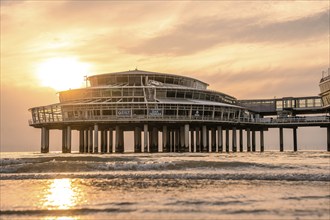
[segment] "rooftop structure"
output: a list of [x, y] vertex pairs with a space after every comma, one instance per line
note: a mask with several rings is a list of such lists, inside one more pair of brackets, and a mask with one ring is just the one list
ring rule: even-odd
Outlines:
[[[62, 152], [71, 152], [71, 130], [78, 130], [80, 143], [79, 149], [80, 153], [98, 153], [100, 147], [102, 153], [113, 153], [113, 131], [115, 131], [115, 152], [124, 153], [124, 131], [134, 131], [134, 152], [160, 152], [158, 134], [161, 130], [162, 152], [208, 152], [223, 151], [223, 129], [226, 135], [226, 151], [229, 151], [229, 131], [232, 131], [232, 138], [233, 151], [237, 151], [236, 134], [236, 129], [240, 130], [240, 150], [243, 151], [242, 134], [245, 129], [247, 133], [247, 150], [255, 149], [255, 132], [260, 130], [261, 146], [263, 152], [263, 132], [270, 127], [292, 127], [296, 129], [299, 126], [329, 126], [329, 118], [325, 116], [314, 116], [313, 120], [301, 119], [293, 121], [295, 114], [316, 113], [325, 113], [320, 96], [261, 100], [238, 100], [234, 97], [227, 94], [207, 89], [208, 84], [199, 80], [190, 77], [161, 73], [143, 71], [135, 69], [131, 71], [102, 74], [88, 77], [89, 87], [59, 92], [60, 102], [52, 105], [31, 108], [32, 119], [29, 125], [41, 129], [41, 152], [49, 152], [49, 130], [56, 129], [62, 130]], [[279, 118], [263, 118], [268, 115], [279, 115]], [[250, 141], [250, 131], [252, 135], [252, 149]], [[142, 148], [142, 132], [144, 136]]]
[[330, 107], [330, 68], [328, 68], [328, 70], [327, 74], [324, 70], [322, 73], [322, 79], [320, 81], [320, 85], [319, 83], [321, 93], [320, 94], [321, 98], [322, 96], [322, 101], [325, 108], [329, 109]]

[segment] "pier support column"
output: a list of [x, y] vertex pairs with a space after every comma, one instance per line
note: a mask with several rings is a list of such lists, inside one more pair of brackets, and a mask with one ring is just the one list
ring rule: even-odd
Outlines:
[[202, 127], [202, 137], [203, 141], [202, 148], [202, 152], [209, 152], [207, 151], [208, 145], [207, 147], [208, 137], [208, 131], [206, 126], [204, 124]]
[[209, 133], [210, 135], [210, 131], [211, 130], [207, 129], [207, 133], [206, 138], [207, 136], [207, 142], [206, 147], [207, 145], [206, 152], [210, 152], [210, 146], [211, 146], [210, 141], [210, 137]]
[[228, 127], [225, 131], [225, 135], [226, 139], [225, 142], [226, 140], [225, 146], [226, 144], [226, 152], [229, 153], [229, 130]]
[[189, 124], [185, 124], [184, 127], [184, 152], [189, 152]]
[[67, 153], [67, 130], [68, 129], [64, 128], [62, 130], [62, 153]]
[[201, 152], [201, 144], [200, 133], [200, 129], [201, 128], [197, 127], [195, 132], [196, 134], [196, 145], [195, 143], [196, 148], [196, 152]]
[[72, 136], [71, 127], [69, 126], [67, 126], [67, 151], [65, 152], [70, 153], [71, 153]]
[[148, 124], [144, 124], [144, 152], [149, 152], [148, 147], [148, 140], [149, 142], [148, 135]]
[[122, 129], [120, 129], [120, 137], [119, 142], [120, 140], [119, 144], [120, 148], [120, 153], [124, 153], [124, 145], [125, 147], [124, 142], [124, 130]]
[[194, 134], [194, 130], [193, 128], [190, 132], [190, 139], [191, 137], [190, 144], [190, 152], [196, 152], [195, 147], [195, 141]]
[[109, 148], [108, 152], [111, 153], [113, 153], [113, 128], [109, 128]]
[[150, 153], [154, 153], [159, 151], [158, 148], [159, 147], [158, 144], [158, 130], [155, 126], [154, 128], [153, 126], [152, 131], [150, 131], [150, 135], [149, 137], [151, 145], [150, 148]]
[[232, 130], [232, 150], [233, 152], [237, 152], [237, 138], [236, 134], [236, 130], [235, 126]]
[[279, 128], [279, 132], [280, 144], [280, 152], [283, 152], [284, 151], [283, 136], [283, 128], [281, 128], [283, 127]]
[[98, 153], [98, 147], [99, 149], [98, 143], [98, 139], [99, 141], [98, 136], [98, 126], [96, 123], [94, 126], [94, 153]]
[[330, 152], [330, 127], [327, 127], [327, 151]]
[[168, 152], [168, 150], [166, 146], [167, 142], [168, 142], [167, 135], [167, 126], [164, 125], [162, 129], [162, 152]]
[[45, 132], [46, 128], [44, 127], [42, 127], [41, 130], [41, 153], [45, 153]]
[[262, 130], [260, 130], [260, 152], [264, 152], [264, 131]]
[[84, 130], [82, 129], [80, 130], [79, 131], [79, 153], [84, 153]]
[[168, 130], [167, 126], [164, 125], [163, 127], [162, 136], [162, 152], [170, 152], [170, 134]]
[[173, 135], [172, 130], [168, 130], [169, 137], [168, 141], [169, 145], [169, 150], [168, 148], [169, 151], [167, 152], [173, 152]]
[[103, 155], [104, 151], [104, 147], [105, 149], [104, 145], [104, 141], [105, 135], [104, 134], [104, 130], [100, 130], [100, 137], [101, 135], [100, 140], [100, 151]]
[[115, 152], [118, 153], [124, 153], [124, 136], [123, 131], [117, 124], [116, 129], [116, 139]]
[[297, 128], [293, 128], [293, 150], [295, 153], [298, 149], [297, 140]]
[[176, 152], [176, 129], [173, 129], [171, 132], [172, 136], [171, 145], [172, 143], [171, 152]]
[[66, 135], [67, 133], [66, 140], [66, 153], [71, 153], [71, 128], [72, 127], [68, 126], [66, 128]]
[[241, 129], [239, 129], [239, 151], [242, 152], [243, 152], [243, 130]]
[[48, 153], [49, 151], [49, 129], [45, 128], [47, 127], [42, 127], [41, 130], [41, 153]]
[[174, 130], [170, 130], [170, 152], [175, 152], [175, 131]]
[[216, 152], [216, 130], [215, 128], [211, 128], [211, 152]]
[[91, 153], [93, 153], [93, 127], [90, 127], [89, 130], [88, 134], [89, 133], [88, 141], [89, 140], [88, 148], [88, 152]]
[[88, 153], [88, 131], [90, 130], [86, 129], [84, 131], [84, 149], [83, 153]]
[[149, 153], [152, 153], [153, 151], [153, 130], [152, 129], [154, 128], [149, 128], [151, 129], [147, 132], [150, 133], [148, 135], [149, 141], [148, 139], [149, 143]]
[[223, 150], [223, 135], [222, 128], [223, 127], [219, 126], [217, 128], [218, 136], [217, 134], [218, 138], [218, 152], [222, 152]]
[[108, 143], [107, 138], [108, 140], [107, 135], [107, 130], [102, 130], [101, 133], [101, 153], [107, 153], [108, 144], [107, 141]]
[[180, 129], [175, 129], [174, 131], [175, 135], [173, 136], [175, 137], [174, 144], [175, 142], [174, 146], [175, 146], [174, 152], [179, 152], [180, 142]]
[[104, 131], [103, 129], [104, 135], [104, 153], [107, 153], [108, 151], [108, 131], [106, 128]]
[[251, 150], [251, 141], [250, 137], [251, 137], [250, 133], [251, 133], [249, 128], [248, 127], [246, 131], [247, 135], [247, 152], [250, 152]]
[[179, 148], [179, 152], [185, 152], [185, 130], [184, 126], [180, 126], [180, 136], [179, 143], [180, 147]]
[[49, 132], [50, 132], [48, 128], [46, 128], [45, 133], [45, 153], [49, 153]]
[[139, 127], [135, 127], [134, 134], [134, 152], [136, 153], [140, 153], [142, 152], [141, 145], [141, 129]]
[[253, 129], [252, 132], [252, 151], [255, 152], [256, 152], [256, 130]]

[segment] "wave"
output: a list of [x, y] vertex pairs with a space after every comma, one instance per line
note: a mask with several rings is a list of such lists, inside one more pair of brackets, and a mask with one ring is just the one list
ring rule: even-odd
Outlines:
[[1, 216], [10, 215], [25, 215], [23, 216], [39, 215], [62, 216], [73, 215], [90, 214], [100, 212], [109, 212], [113, 213], [124, 212], [124, 213], [136, 211], [135, 209], [119, 208], [106, 208], [102, 209], [90, 208], [83, 208], [79, 209], [58, 209], [50, 210], [46, 209], [34, 210], [0, 210], [0, 214]]
[[0, 173], [45, 173], [54, 172], [58, 173], [67, 172], [77, 172], [100, 171], [127, 171], [166, 170], [175, 170], [198, 169], [208, 169], [210, 170], [219, 169], [223, 170], [228, 169], [289, 169], [294, 169], [294, 166], [286, 165], [275, 165], [247, 162], [236, 162], [230, 161], [226, 162], [198, 161], [126, 161], [112, 161], [108, 162], [90, 161], [78, 160], [80, 161], [64, 160], [59, 161], [54, 159], [54, 160], [33, 162], [29, 161], [13, 161], [0, 166]]
[[186, 158], [170, 160], [174, 158], [167, 158], [164, 160], [156, 158], [126, 157], [109, 157], [105, 158], [101, 157], [47, 157], [43, 158], [6, 159], [0, 159], [0, 173], [48, 173], [52, 172], [59, 173], [67, 172], [116, 171], [136, 171], [159, 170], [185, 170], [194, 169], [217, 170], [244, 170], [248, 169], [255, 170], [279, 170], [288, 169], [292, 170], [297, 169], [299, 170], [312, 168], [317, 169], [323, 169], [323, 166], [310, 165], [302, 164], [304, 165], [281, 164], [240, 161], [226, 161], [222, 160], [218, 161], [198, 160], [192, 160], [195, 158]]
[[[237, 154], [198, 154], [194, 155], [188, 154], [133, 154], [129, 155], [125, 154], [121, 155], [79, 155], [75, 154], [71, 155], [33, 155], [28, 157], [10, 158], [0, 158], [0, 179], [17, 179], [74, 178], [132, 178], [171, 179], [175, 178], [182, 179], [204, 179], [227, 180], [274, 180], [297, 181], [330, 181], [330, 174], [328, 170], [329, 165], [328, 158], [318, 158], [313, 154], [301, 154], [297, 155], [292, 153], [278, 156], [271, 154]], [[327, 154], [316, 154], [320, 156], [330, 156]]]
[[288, 200], [299, 200], [314, 199], [328, 199], [330, 202], [330, 195], [326, 195], [322, 196], [307, 196], [291, 197], [285, 197], [281, 199]]
[[307, 173], [283, 173], [239, 172], [219, 172], [221, 173], [213, 172], [203, 172], [203, 170], [195, 170], [190, 172], [186, 171], [176, 172], [165, 171], [161, 172], [153, 171], [155, 172], [113, 172], [111, 173], [107, 172], [101, 173], [103, 172], [77, 173], [58, 173], [20, 174], [4, 174], [0, 175], [0, 180], [17, 180], [40, 179], [49, 179], [68, 178], [91, 179], [91, 178], [98, 179], [165, 179], [169, 180], [173, 179], [178, 180], [250, 180], [281, 181], [321, 181], [330, 182], [330, 174], [328, 173], [317, 174]]

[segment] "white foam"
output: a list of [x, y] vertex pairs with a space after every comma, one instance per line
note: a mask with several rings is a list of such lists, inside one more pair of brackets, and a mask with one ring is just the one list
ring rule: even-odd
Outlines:
[[120, 162], [92, 163], [88, 164], [88, 166], [93, 168], [96, 170], [145, 170], [159, 170], [169, 168], [167, 167], [172, 166], [176, 165], [172, 162], [162, 162], [152, 161], [140, 162], [132, 161], [129, 161], [125, 162]]

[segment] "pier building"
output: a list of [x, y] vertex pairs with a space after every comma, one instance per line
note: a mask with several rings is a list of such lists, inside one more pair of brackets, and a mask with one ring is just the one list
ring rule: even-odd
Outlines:
[[[321, 90], [321, 96], [299, 97], [291, 97], [257, 100], [239, 100], [232, 96], [224, 93], [207, 89], [208, 84], [197, 79], [178, 75], [135, 70], [129, 71], [103, 74], [86, 77], [91, 86], [59, 92], [59, 103], [31, 108], [30, 110], [32, 118], [29, 122], [30, 126], [41, 129], [41, 153], [49, 152], [50, 130], [58, 129], [62, 131], [62, 153], [71, 153], [72, 135], [72, 130], [79, 130], [79, 153], [125, 153], [124, 132], [130, 131], [134, 133], [134, 152], [221, 152], [256, 151], [256, 133], [259, 132], [260, 151], [264, 151], [264, 132], [271, 128], [279, 128], [280, 150], [284, 151], [283, 138], [283, 128], [293, 129], [294, 151], [298, 151], [297, 140], [297, 128], [304, 126], [319, 126], [327, 129], [327, 134], [328, 151], [330, 151], [330, 120], [327, 114], [329, 102], [326, 101], [330, 93]], [[243, 146], [243, 136], [246, 136], [246, 146]]]
[[322, 79], [320, 81], [320, 85], [319, 83], [321, 93], [320, 94], [321, 98], [322, 96], [322, 102], [325, 108], [329, 109], [330, 107], [330, 68], [328, 68], [328, 72], [326, 73], [324, 70], [322, 73]]

